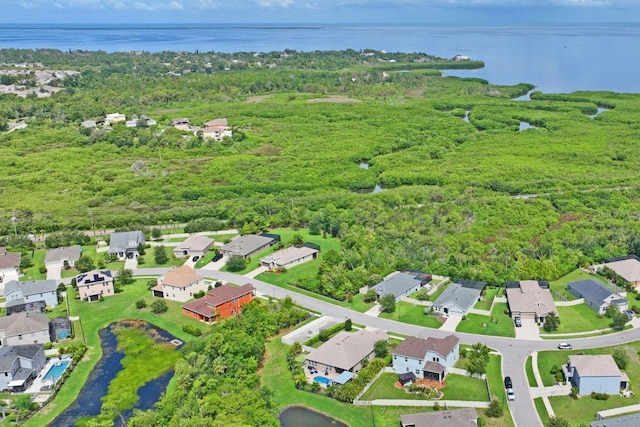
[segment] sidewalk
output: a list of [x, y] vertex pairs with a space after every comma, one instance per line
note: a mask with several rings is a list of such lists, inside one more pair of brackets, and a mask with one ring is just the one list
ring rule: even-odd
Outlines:
[[378, 317], [381, 312], [381, 307], [380, 305], [376, 303], [373, 307], [364, 313], [366, 315], [374, 317]]

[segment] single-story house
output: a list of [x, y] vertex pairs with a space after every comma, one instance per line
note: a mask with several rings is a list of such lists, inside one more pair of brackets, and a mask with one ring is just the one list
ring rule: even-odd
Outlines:
[[459, 283], [451, 283], [437, 299], [433, 302], [433, 311], [447, 315], [452, 315], [463, 316], [480, 300], [482, 290], [472, 287], [466, 287]]
[[363, 367], [363, 361], [373, 359], [375, 355], [374, 348], [376, 342], [381, 341], [385, 341], [389, 338], [383, 330], [360, 330], [353, 332], [341, 331], [319, 347], [311, 351], [305, 358], [305, 363], [307, 367], [313, 367], [319, 374], [330, 375], [335, 375], [340, 374], [345, 371], [356, 373]]
[[206, 292], [209, 285], [203, 276], [198, 275], [195, 270], [191, 267], [184, 265], [168, 272], [165, 276], [158, 279], [158, 284], [152, 288], [152, 292], [153, 296], [181, 302], [185, 302], [193, 298], [194, 293], [202, 292]]
[[228, 126], [228, 122], [226, 118], [218, 118], [205, 123], [202, 129], [202, 134], [203, 138], [209, 138], [213, 139], [217, 141], [222, 141], [224, 137], [232, 137], [232, 129]]
[[519, 317], [522, 319], [532, 319], [539, 323], [544, 322], [545, 317], [552, 312], [557, 314], [558, 312], [549, 289], [540, 288], [539, 282], [531, 280], [527, 280], [518, 282], [519, 287], [507, 287], [506, 292], [510, 311], [512, 318]]
[[255, 288], [249, 284], [238, 287], [227, 285], [223, 285], [209, 290], [205, 296], [185, 304], [182, 307], [183, 314], [198, 320], [208, 323], [213, 323], [225, 318], [231, 317], [241, 312], [243, 306], [251, 302], [255, 295]]
[[450, 335], [444, 338], [440, 338], [430, 337], [426, 339], [414, 337], [408, 337], [399, 344], [392, 352], [393, 357], [392, 362], [394, 372], [401, 374], [413, 372], [417, 378], [421, 378], [434, 380], [442, 382], [447, 374], [447, 369], [453, 367], [455, 363], [459, 358], [459, 340], [455, 335]]
[[114, 278], [110, 270], [94, 270], [89, 272], [80, 274], [76, 278], [76, 280], [79, 296], [82, 301], [96, 301], [107, 296], [111, 296], [115, 294], [114, 283]]
[[48, 270], [52, 266], [57, 266], [64, 267], [66, 263], [70, 267], [74, 267], [76, 262], [80, 257], [82, 253], [82, 248], [78, 245], [72, 245], [74, 246], [56, 248], [48, 251], [45, 256], [45, 266]]
[[634, 255], [627, 256], [609, 259], [605, 263], [598, 266], [593, 266], [597, 270], [603, 267], [607, 267], [612, 270], [618, 275], [627, 281], [633, 284], [636, 289], [640, 288], [640, 258]]
[[640, 426], [640, 413], [634, 413], [617, 417], [613, 417], [590, 422], [590, 427], [636, 427]]
[[308, 247], [299, 247], [294, 246], [287, 248], [266, 256], [260, 259], [261, 265], [271, 270], [286, 268], [300, 264], [317, 258], [319, 251]]
[[128, 258], [130, 259], [139, 256], [138, 247], [140, 244], [145, 245], [145, 237], [142, 231], [138, 231], [118, 232], [111, 233], [110, 237], [109, 252], [108, 250], [109, 255], [116, 255], [119, 260], [124, 260]]
[[190, 257], [193, 256], [204, 256], [214, 243], [214, 240], [205, 236], [197, 235], [192, 235], [183, 242], [179, 244], [173, 249], [173, 253], [176, 258]]
[[4, 287], [5, 283], [11, 280], [19, 280], [19, 273], [21, 258], [21, 252], [7, 252], [6, 247], [0, 247], [0, 291], [4, 296]]
[[0, 345], [5, 346], [14, 345], [37, 344], [44, 344], [51, 341], [49, 330], [49, 319], [46, 315], [36, 312], [21, 312], [0, 318]]
[[220, 254], [230, 257], [233, 256], [241, 256], [245, 258], [262, 251], [277, 243], [274, 238], [260, 235], [249, 234], [237, 237], [228, 243], [220, 247]]
[[400, 418], [402, 427], [477, 427], [478, 414], [474, 408], [461, 408], [459, 409], [449, 410], [421, 413], [400, 415]]
[[13, 392], [24, 391], [28, 386], [33, 378], [37, 377], [44, 366], [46, 362], [43, 344], [29, 344], [23, 345], [8, 346], [0, 348], [0, 391], [9, 391]]
[[45, 307], [54, 307], [58, 305], [57, 285], [55, 280], [39, 280], [19, 282], [13, 280], [5, 284], [5, 293], [7, 312], [8, 314], [33, 309], [37, 310], [43, 304], [35, 304], [33, 303], [43, 302]]
[[622, 390], [628, 389], [629, 379], [625, 373], [621, 372], [611, 355], [570, 355], [567, 365], [563, 365], [563, 372], [567, 381], [578, 388], [578, 395], [587, 395], [593, 392], [611, 394], [617, 394]]
[[586, 304], [599, 314], [603, 314], [609, 305], [617, 306], [620, 311], [624, 311], [628, 309], [629, 302], [623, 297], [613, 291], [597, 280], [591, 279], [587, 279], [568, 283], [568, 291], [578, 298], [583, 298]]
[[396, 272], [389, 275], [381, 282], [373, 286], [372, 289], [376, 291], [377, 295], [381, 297], [386, 294], [391, 294], [395, 297], [396, 301], [415, 292], [431, 281], [431, 276], [420, 272]]
[[126, 115], [124, 114], [119, 113], [115, 112], [117, 113], [111, 113], [106, 115], [105, 119], [105, 123], [111, 124], [115, 123], [124, 122], [126, 121]]

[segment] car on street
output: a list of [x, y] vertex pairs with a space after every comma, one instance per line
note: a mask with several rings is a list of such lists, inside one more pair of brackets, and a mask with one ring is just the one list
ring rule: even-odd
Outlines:
[[200, 257], [198, 256], [194, 256], [192, 259], [193, 263], [194, 262], [198, 261]]
[[511, 376], [506, 376], [504, 379], [504, 384], [506, 389], [511, 389], [513, 387], [511, 378], [509, 377]]
[[508, 401], [514, 401], [515, 399], [515, 391], [514, 393], [513, 389], [507, 389], [507, 395]]
[[565, 350], [569, 350], [573, 348], [571, 343], [561, 343], [559, 344], [558, 345], [558, 349]]
[[521, 327], [522, 325], [521, 319], [520, 317], [516, 317], [514, 318], [515, 326], [517, 327]]
[[635, 312], [632, 310], [626, 310], [624, 312], [631, 321], [635, 316]]

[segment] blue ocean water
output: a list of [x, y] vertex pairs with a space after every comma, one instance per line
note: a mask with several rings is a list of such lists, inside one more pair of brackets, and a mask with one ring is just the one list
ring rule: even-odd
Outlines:
[[369, 48], [388, 51], [423, 52], [447, 58], [460, 54], [485, 61], [486, 67], [480, 70], [451, 72], [451, 74], [484, 78], [495, 84], [531, 83], [544, 92], [571, 92], [579, 90], [604, 90], [640, 93], [640, 82], [636, 71], [640, 65], [640, 57], [637, 53], [640, 42], [640, 25], [631, 24], [604, 24], [519, 26], [349, 25], [230, 25], [184, 24], [62, 25], [0, 24], [0, 48], [44, 48], [116, 51], [142, 50], [151, 52], [166, 51], [234, 52], [241, 51], [259, 52], [290, 49], [305, 51], [355, 49]]

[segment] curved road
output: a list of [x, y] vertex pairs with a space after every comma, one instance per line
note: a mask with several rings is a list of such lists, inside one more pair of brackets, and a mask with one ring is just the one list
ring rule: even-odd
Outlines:
[[[480, 342], [500, 352], [503, 358], [502, 370], [503, 376], [508, 375], [512, 377], [516, 399], [508, 404], [516, 427], [538, 427], [542, 425], [530, 394], [525, 369], [525, 360], [532, 351], [556, 350], [558, 343], [567, 339], [537, 341], [519, 340], [508, 338], [455, 332], [463, 344], [473, 344]], [[338, 318], [350, 318], [356, 323], [404, 335], [422, 337], [444, 337], [452, 333], [371, 316], [326, 302], [292, 291], [286, 290], [262, 281], [227, 272], [204, 269], [198, 269], [199, 274], [211, 278], [238, 284], [250, 283], [260, 292], [279, 299], [289, 296], [298, 304], [318, 312]], [[574, 349], [596, 348], [612, 346], [640, 339], [640, 328], [634, 328], [622, 332], [587, 338], [570, 339]], [[136, 269], [134, 275], [162, 275], [171, 269], [165, 268], [156, 268], [152, 269]]]

